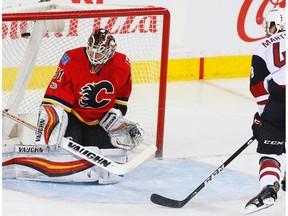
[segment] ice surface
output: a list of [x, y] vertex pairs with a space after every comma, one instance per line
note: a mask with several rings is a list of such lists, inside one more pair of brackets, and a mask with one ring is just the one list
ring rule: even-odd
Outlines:
[[[31, 181], [7, 180], [2, 181], [2, 210], [3, 216], [84, 216], [96, 215], [115, 216], [157, 216], [161, 215], [170, 216], [209, 216], [232, 216], [243, 215], [241, 211], [248, 200], [259, 192], [258, 177], [258, 156], [255, 152], [256, 142], [252, 144], [227, 166], [228, 167], [203, 188], [196, 196], [181, 209], [174, 209], [158, 206], [150, 202], [149, 198], [152, 193], [157, 193], [175, 199], [184, 199], [195, 189], [215, 170], [252, 136], [250, 127], [252, 118], [257, 109], [253, 99], [249, 94], [249, 79], [219, 79], [219, 80], [176, 82], [168, 84], [164, 148], [164, 159], [160, 161], [155, 159], [147, 161], [125, 176], [123, 181], [115, 185], [75, 184], [44, 183]], [[280, 191], [276, 203], [271, 207], [253, 215], [270, 216], [285, 216], [285, 193]]]

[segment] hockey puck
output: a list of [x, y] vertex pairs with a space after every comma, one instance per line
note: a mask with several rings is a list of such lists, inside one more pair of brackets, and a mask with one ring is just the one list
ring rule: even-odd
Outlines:
[[23, 38], [27, 38], [31, 36], [32, 35], [28, 32], [24, 32], [26, 33], [21, 33], [21, 37]]

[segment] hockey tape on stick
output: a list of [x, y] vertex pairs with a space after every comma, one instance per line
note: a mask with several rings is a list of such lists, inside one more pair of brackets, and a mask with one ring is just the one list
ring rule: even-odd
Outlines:
[[181, 200], [176, 200], [165, 197], [155, 193], [151, 195], [150, 200], [154, 203], [162, 206], [174, 208], [180, 208], [182, 207], [196, 195], [210, 182], [211, 182], [213, 178], [222, 172], [227, 165], [232, 161], [247, 147], [256, 139], [253, 135], [248, 141], [244, 144], [231, 156], [220, 166], [204, 181], [188, 196], [185, 199]]
[[3, 115], [23, 125], [33, 130], [36, 130], [36, 126], [29, 123], [19, 118], [18, 117], [11, 114], [4, 110], [2, 110], [2, 115]]
[[[122, 175], [131, 171], [142, 163], [152, 155], [156, 150], [156, 145], [150, 145], [140, 153], [131, 160], [124, 164], [119, 164], [97, 153], [90, 150], [90, 149], [64, 137], [63, 137], [60, 144], [60, 147], [70, 152], [75, 155], [88, 161], [97, 166], [117, 175]], [[3, 110], [2, 111], [2, 115], [3, 115], [35, 131], [36, 127], [33, 125]]]

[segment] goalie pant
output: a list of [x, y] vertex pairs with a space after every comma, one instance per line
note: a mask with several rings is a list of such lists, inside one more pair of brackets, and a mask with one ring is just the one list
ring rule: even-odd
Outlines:
[[87, 127], [87, 125], [79, 120], [74, 114], [70, 113], [68, 113], [68, 126], [65, 135], [65, 137], [70, 138], [74, 141], [84, 146], [95, 146], [99, 148], [100, 149], [111, 149], [116, 148], [110, 143], [110, 138], [108, 134], [99, 124], [92, 126]]
[[84, 146], [95, 146], [100, 149], [104, 149], [115, 148], [110, 142], [110, 138], [107, 133], [99, 124], [90, 126], [80, 121], [74, 114], [70, 113], [67, 114], [63, 107], [59, 105], [51, 104], [41, 104], [39, 111], [39, 115], [33, 143], [36, 145], [47, 145], [51, 147], [49, 148], [57, 149], [61, 142], [61, 139], [63, 136], [72, 140]]

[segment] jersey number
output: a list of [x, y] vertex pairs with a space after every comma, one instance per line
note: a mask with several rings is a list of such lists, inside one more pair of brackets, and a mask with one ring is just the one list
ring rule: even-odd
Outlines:
[[62, 77], [64, 73], [64, 70], [58, 67], [55, 74], [53, 78], [57, 80], [59, 82], [60, 82]]
[[274, 43], [273, 46], [273, 51], [274, 61], [274, 65], [279, 68], [283, 67], [286, 63], [286, 51], [285, 51], [281, 53], [284, 58], [281, 61], [280, 50], [280, 43]]

